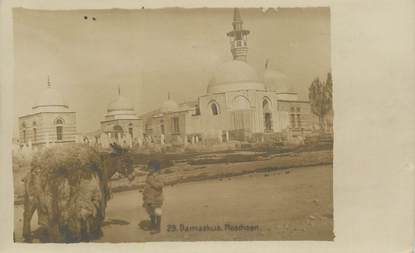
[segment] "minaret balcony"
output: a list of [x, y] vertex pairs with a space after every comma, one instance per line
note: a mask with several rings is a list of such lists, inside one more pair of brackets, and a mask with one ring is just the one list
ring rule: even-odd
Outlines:
[[236, 40], [234, 42], [233, 40], [230, 44], [232, 50], [234, 48], [247, 47], [247, 41], [243, 40]]

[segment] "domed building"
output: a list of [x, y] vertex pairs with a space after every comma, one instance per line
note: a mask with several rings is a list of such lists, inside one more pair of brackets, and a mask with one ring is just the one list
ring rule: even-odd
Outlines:
[[131, 102], [127, 98], [122, 96], [119, 88], [118, 92], [118, 96], [114, 100], [110, 102], [107, 108], [107, 112], [105, 116], [103, 121], [101, 121], [101, 132], [107, 133], [112, 137], [119, 138], [128, 135], [133, 139], [142, 134], [142, 120], [137, 117], [134, 107]]
[[144, 136], [147, 141], [153, 142], [164, 143], [181, 142], [183, 141], [182, 137], [184, 137], [188, 131], [191, 126], [188, 122], [188, 118], [194, 110], [195, 109], [194, 104], [190, 105], [176, 103], [170, 96], [170, 93], [168, 93], [168, 98], [161, 104], [160, 108], [154, 111], [148, 113], [142, 116], [145, 123], [144, 132]]
[[180, 109], [179, 108], [178, 104], [175, 101], [170, 98], [170, 95], [169, 95], [167, 100], [163, 103], [160, 109], [160, 112], [163, 113], [169, 113], [174, 112]]
[[42, 91], [37, 101], [32, 108], [32, 113], [19, 117], [19, 136], [20, 144], [25, 145], [31, 145], [35, 146], [53, 143], [62, 143], [75, 142], [76, 130], [76, 113], [70, 110], [68, 105], [65, 104], [63, 97], [57, 89], [53, 88], [48, 77], [48, 83], [47, 88]]
[[239, 10], [235, 8], [232, 25], [233, 29], [226, 34], [230, 39], [231, 51], [233, 59], [218, 66], [212, 75], [207, 85], [206, 94], [198, 97], [197, 101], [178, 105], [169, 99], [161, 106], [160, 110], [150, 113], [152, 120], [147, 120], [145, 133], [155, 139], [161, 134], [166, 135], [166, 140], [180, 137], [186, 143], [206, 139], [216, 139], [221, 141], [236, 140], [246, 140], [259, 135], [262, 140], [266, 134], [283, 133], [290, 136], [303, 135], [311, 131], [312, 119], [309, 101], [300, 101], [297, 94], [290, 85], [289, 78], [283, 73], [270, 69], [267, 61], [263, 77], [259, 77], [258, 72], [247, 62], [248, 50], [248, 44], [247, 37], [250, 31], [243, 28], [243, 22]]

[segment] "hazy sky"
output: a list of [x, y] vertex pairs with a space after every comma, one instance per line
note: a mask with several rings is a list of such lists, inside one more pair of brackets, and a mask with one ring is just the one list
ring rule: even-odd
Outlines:
[[[169, 90], [173, 99], [179, 102], [193, 99], [206, 93], [207, 83], [217, 66], [221, 63], [232, 59], [226, 34], [231, 28], [233, 9], [201, 9], [109, 10], [48, 11], [14, 9], [15, 74], [15, 112], [17, 117], [30, 112], [40, 93], [47, 85], [47, 76], [50, 75], [52, 85], [64, 95], [65, 101], [73, 111], [77, 111], [78, 131], [82, 132], [96, 130], [104, 116], [108, 104], [116, 97], [119, 84], [122, 95], [128, 97], [134, 104], [139, 114], [156, 108], [165, 100]], [[245, 28], [251, 31], [248, 40], [248, 62], [262, 77], [265, 59], [269, 58], [273, 69], [283, 72], [303, 99], [307, 99], [307, 88], [315, 77], [325, 78], [326, 74], [330, 69], [330, 13], [328, 8], [292, 8], [263, 12], [259, 9], [240, 9]]]

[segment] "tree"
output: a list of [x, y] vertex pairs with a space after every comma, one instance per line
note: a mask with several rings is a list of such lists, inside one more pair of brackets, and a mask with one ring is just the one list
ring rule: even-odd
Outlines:
[[332, 79], [330, 71], [327, 76], [327, 79], [325, 83], [322, 83], [318, 78], [314, 79], [309, 88], [309, 98], [312, 112], [317, 116], [319, 120], [320, 130], [324, 131], [325, 127], [324, 121], [325, 117], [332, 109]]
[[327, 102], [329, 107], [329, 111], [332, 110], [332, 91], [333, 85], [331, 72], [328, 72], [326, 82], [324, 88], [325, 86], [325, 91], [327, 98]]

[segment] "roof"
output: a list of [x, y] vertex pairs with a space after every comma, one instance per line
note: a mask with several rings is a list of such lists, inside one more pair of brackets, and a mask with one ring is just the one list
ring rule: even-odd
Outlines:
[[126, 98], [120, 95], [118, 97], [111, 102], [108, 106], [107, 110], [108, 112], [119, 111], [133, 111], [134, 109], [134, 108], [130, 101]]
[[51, 87], [50, 83], [48, 83], [48, 87], [42, 91], [36, 102], [32, 108], [34, 113], [47, 112], [69, 112], [69, 108], [64, 102], [63, 96], [61, 94], [57, 89]]
[[170, 99], [164, 101], [160, 109], [161, 112], [164, 113], [169, 112], [173, 112], [179, 110], [179, 106], [178, 105], [174, 100]]
[[224, 63], [218, 66], [211, 79], [209, 82], [207, 90], [208, 93], [216, 93], [239, 90], [265, 90], [264, 84], [259, 81], [258, 76], [255, 70], [250, 65], [243, 61], [236, 60], [232, 60]]

